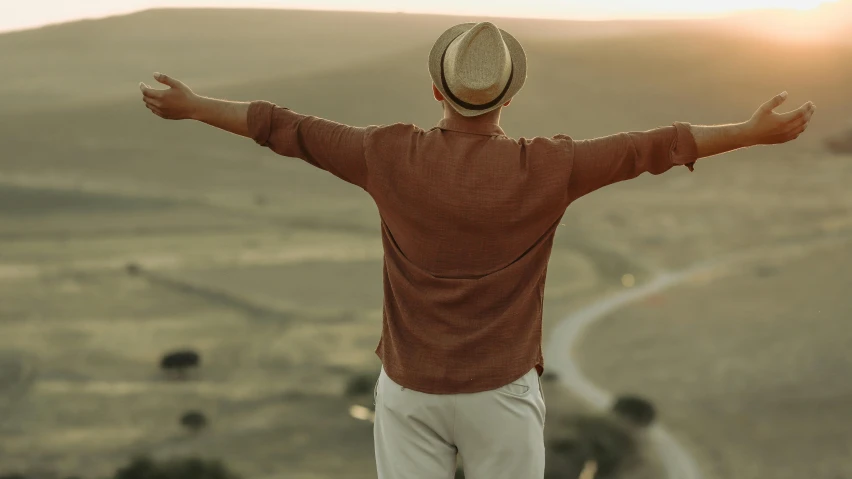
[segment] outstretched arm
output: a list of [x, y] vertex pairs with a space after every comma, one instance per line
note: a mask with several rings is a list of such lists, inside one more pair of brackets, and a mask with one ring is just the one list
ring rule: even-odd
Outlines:
[[756, 145], [785, 143], [798, 137], [807, 127], [815, 108], [810, 101], [793, 111], [779, 114], [773, 111], [783, 103], [787, 96], [785, 92], [760, 106], [748, 121], [736, 124], [712, 126], [701, 126], [678, 122], [671, 126], [640, 132], [621, 133], [604, 137], [573, 142], [573, 155], [568, 187], [570, 202], [607, 185], [634, 178], [643, 173], [660, 174], [678, 165], [686, 165], [691, 171], [697, 159]]
[[215, 99], [201, 96], [195, 93], [186, 85], [178, 80], [156, 72], [153, 77], [159, 82], [171, 88], [164, 90], [156, 90], [140, 82], [140, 87], [146, 107], [161, 118], [174, 120], [185, 119], [194, 119], [224, 130], [246, 137], [250, 136], [247, 119], [249, 102], [237, 102]]
[[707, 157], [746, 147], [760, 145], [784, 143], [797, 138], [807, 127], [811, 117], [815, 110], [815, 105], [810, 101], [793, 111], [782, 114], [775, 113], [774, 109], [780, 106], [786, 99], [788, 93], [784, 92], [765, 103], [755, 112], [751, 119], [745, 122], [736, 124], [713, 126], [702, 126], [690, 125], [690, 129], [695, 139], [697, 147], [697, 154], [699, 158]]
[[289, 109], [264, 101], [236, 102], [205, 97], [196, 94], [186, 85], [178, 80], [156, 72], [154, 76], [157, 81], [170, 87], [165, 90], [156, 90], [140, 82], [144, 103], [149, 110], [164, 119], [194, 119], [232, 133], [253, 139], [256, 143], [284, 156], [301, 159], [346, 181], [366, 189], [367, 179], [367, 164], [364, 148], [368, 132], [374, 127], [361, 128], [345, 125], [313, 116], [299, 114]]

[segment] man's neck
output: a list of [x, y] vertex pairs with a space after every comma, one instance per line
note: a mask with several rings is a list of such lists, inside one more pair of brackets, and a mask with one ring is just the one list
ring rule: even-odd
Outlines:
[[445, 105], [443, 115], [443, 120], [451, 120], [455, 122], [466, 123], [468, 124], [495, 125], [499, 126], [500, 118], [502, 108], [498, 108], [487, 113], [472, 117], [466, 117], [455, 111], [452, 107]]

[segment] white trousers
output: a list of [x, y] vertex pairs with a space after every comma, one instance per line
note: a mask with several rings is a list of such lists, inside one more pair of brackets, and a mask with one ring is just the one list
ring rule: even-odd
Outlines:
[[455, 475], [457, 454], [461, 456], [466, 479], [543, 479], [545, 463], [544, 430], [546, 409], [538, 372], [534, 368], [521, 378], [497, 389], [478, 393], [437, 395], [423, 393], [403, 388], [388, 377], [383, 368], [374, 392], [376, 407], [374, 435], [378, 479], [452, 479]]

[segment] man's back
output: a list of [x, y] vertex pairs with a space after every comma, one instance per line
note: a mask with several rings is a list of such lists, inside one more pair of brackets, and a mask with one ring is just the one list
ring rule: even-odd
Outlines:
[[436, 127], [425, 131], [413, 125], [399, 124], [379, 128], [368, 136], [365, 148], [369, 178], [367, 190], [375, 200], [385, 227], [406, 259], [423, 271], [440, 278], [477, 279], [501, 270], [520, 259], [550, 234], [567, 206], [567, 187], [572, 149], [571, 139], [510, 139], [495, 125], [478, 129], [457, 121], [443, 120]]
[[495, 388], [521, 376], [542, 361], [540, 343], [544, 278], [555, 229], [567, 205], [567, 186], [571, 141], [541, 138], [517, 141], [506, 137], [498, 126], [475, 127], [462, 121], [444, 120], [428, 131], [404, 123], [375, 129], [366, 136], [365, 153], [369, 180], [365, 188], [375, 200], [381, 216], [385, 254], [383, 334], [377, 352], [388, 375], [403, 386], [427, 393], [477, 392]]
[[[544, 284], [555, 231], [567, 206], [576, 198], [599, 187], [646, 172], [661, 173], [678, 164], [691, 166], [696, 158], [695, 141], [684, 123], [640, 134], [624, 134], [577, 143], [565, 135], [514, 140], [506, 136], [498, 125], [447, 117], [427, 131], [406, 123], [360, 129], [361, 153], [352, 155], [363, 167], [360, 184], [375, 200], [381, 217], [384, 252], [384, 297], [382, 337], [376, 351], [389, 377], [405, 387], [432, 394], [474, 393], [493, 389], [520, 377], [533, 367], [543, 372], [541, 344]], [[341, 131], [337, 124], [309, 116], [300, 142], [308, 147], [314, 128], [317, 139], [331, 136], [321, 131]], [[288, 113], [289, 121], [298, 121], [296, 114]]]
[[302, 159], [366, 190], [375, 200], [381, 217], [384, 252], [384, 295], [382, 336], [376, 351], [388, 376], [404, 387], [430, 394], [472, 393], [490, 390], [516, 379], [533, 368], [543, 372], [541, 342], [544, 284], [554, 233], [566, 208], [573, 200], [603, 186], [648, 172], [659, 174], [679, 164], [691, 167], [697, 158], [696, 144], [688, 124], [680, 123], [640, 133], [625, 133], [578, 142], [565, 135], [515, 140], [506, 137], [497, 124], [456, 118], [444, 119], [427, 132], [412, 125], [354, 127], [313, 116], [300, 114], [265, 101], [253, 101], [247, 109], [248, 137], [280, 154]]

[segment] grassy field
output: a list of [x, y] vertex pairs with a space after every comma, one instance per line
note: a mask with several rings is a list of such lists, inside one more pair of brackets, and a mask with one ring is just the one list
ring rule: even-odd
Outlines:
[[[377, 208], [364, 192], [298, 160], [279, 157], [249, 141], [195, 123], [161, 121], [144, 108], [136, 85], [158, 70], [184, 80], [199, 93], [239, 100], [266, 99], [300, 111], [358, 125], [410, 122], [429, 128], [439, 120], [440, 106], [431, 99], [425, 60], [432, 42], [447, 26], [471, 19], [433, 16], [299, 12], [158, 10], [0, 35], [4, 67], [16, 73], [0, 81], [0, 470], [107, 475], [134, 453], [218, 456], [247, 478], [375, 477], [370, 424], [349, 417], [348, 406], [372, 400], [342, 394], [352, 375], [376, 373], [381, 314], [381, 248]], [[791, 108], [812, 99], [819, 108], [808, 133], [794, 144], [753, 149], [699, 162], [694, 173], [682, 169], [613, 186], [578, 201], [567, 212], [556, 238], [545, 295], [545, 329], [590, 301], [622, 287], [621, 276], [632, 273], [640, 284], [656, 274], [743, 249], [795, 245], [852, 236], [852, 159], [826, 155], [821, 139], [850, 127], [851, 45], [784, 44], [735, 34], [716, 22], [590, 23], [495, 19], [526, 46], [530, 79], [502, 118], [505, 131], [512, 137], [564, 134], [583, 139], [624, 130], [644, 130], [676, 121], [719, 123], [745, 120], [760, 103], [786, 88]], [[822, 250], [784, 262], [786, 251], [764, 260], [779, 265], [690, 286], [617, 314], [592, 332], [582, 352], [583, 365], [603, 386], [645, 393], [660, 406], [664, 420], [689, 447], [711, 479], [806, 476], [818, 460], [824, 477], [850, 470], [840, 445], [852, 440], [839, 426], [852, 417], [844, 403], [845, 325], [851, 302], [841, 294], [852, 282], [847, 244], [831, 254]], [[202, 353], [200, 375], [183, 383], [167, 382], [156, 368], [162, 352], [185, 346]], [[549, 419], [585, 409], [567, 391], [547, 390]], [[177, 418], [187, 409], [201, 409], [211, 418], [211, 428], [196, 436], [182, 430]], [[741, 414], [754, 424], [744, 435]], [[128, 274], [130, 263], [139, 265], [142, 274]]]
[[851, 365], [848, 319], [852, 316], [852, 303], [848, 300], [850, 253], [850, 241], [799, 256], [772, 257], [744, 264], [716, 278], [680, 287], [611, 316], [591, 331], [581, 349], [582, 365], [598, 383], [614, 391], [635, 391], [653, 399], [663, 412], [663, 419], [696, 455], [707, 478], [746, 477], [847, 477], [851, 474], [849, 421], [852, 417], [852, 387], [844, 378]]

